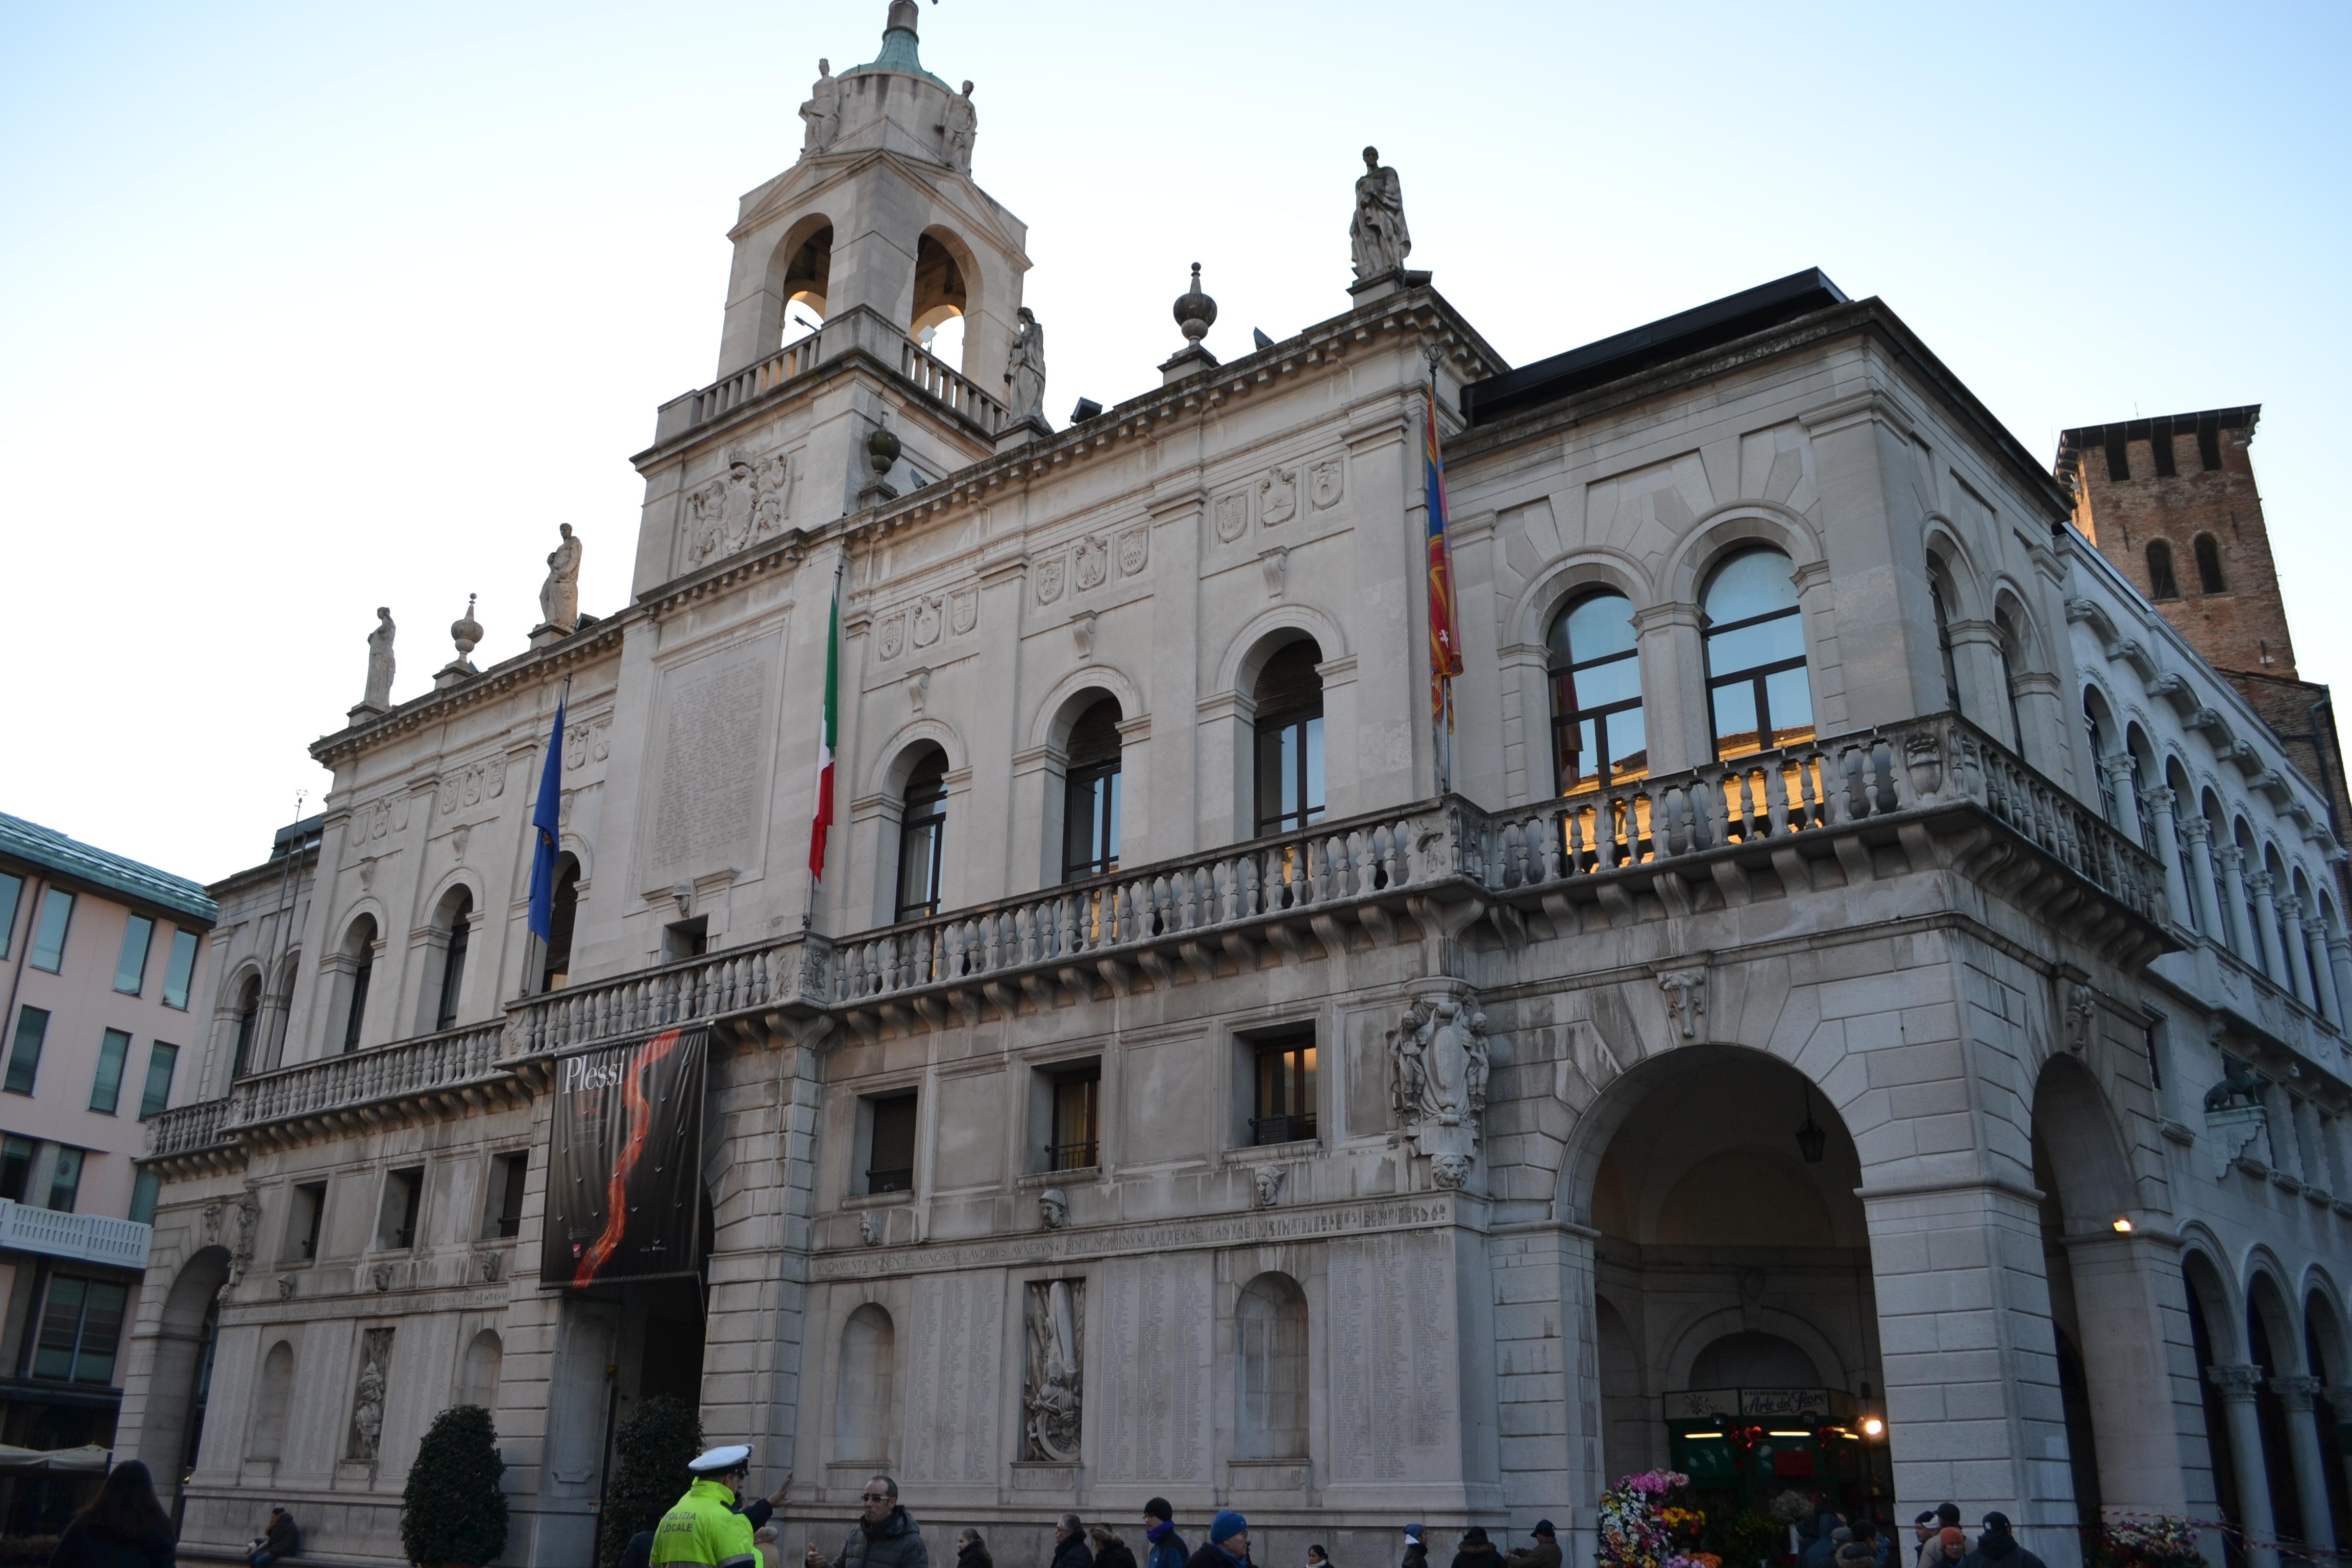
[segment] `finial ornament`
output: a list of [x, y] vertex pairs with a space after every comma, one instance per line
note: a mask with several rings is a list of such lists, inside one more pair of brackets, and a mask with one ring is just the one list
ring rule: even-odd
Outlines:
[[472, 653], [483, 637], [483, 629], [473, 616], [478, 595], [469, 593], [467, 610], [459, 619], [452, 623], [450, 632], [460, 662], [468, 661]]
[[1202, 290], [1201, 283], [1202, 263], [1192, 263], [1192, 279], [1190, 290], [1175, 301], [1173, 314], [1188, 343], [1199, 345], [1217, 318], [1218, 310], [1216, 301]]

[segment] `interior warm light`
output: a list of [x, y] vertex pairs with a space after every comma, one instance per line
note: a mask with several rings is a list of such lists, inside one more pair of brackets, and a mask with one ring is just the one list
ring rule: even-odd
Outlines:
[[1775, 1438], [1807, 1438], [1815, 1435], [1807, 1431], [1788, 1431], [1773, 1430], [1767, 1435]]
[[2118, 1216], [2112, 1223], [2112, 1228], [2117, 1233], [2130, 1233], [2134, 1228], [2133, 1223], [2128, 1216]]
[[1862, 1425], [1864, 1432], [1868, 1436], [1874, 1437], [1881, 1436], [1885, 1430], [1885, 1422], [1880, 1418], [1874, 1415], [1864, 1418]]
[[1696, 1439], [1720, 1439], [1724, 1435], [1719, 1432], [1692, 1432], [1685, 1434], [1686, 1438]]

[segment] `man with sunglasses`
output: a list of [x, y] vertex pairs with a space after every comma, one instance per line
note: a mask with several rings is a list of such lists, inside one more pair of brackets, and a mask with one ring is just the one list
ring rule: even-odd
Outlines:
[[806, 1568], [929, 1568], [927, 1546], [914, 1519], [898, 1502], [898, 1489], [892, 1477], [877, 1473], [862, 1489], [860, 1522], [852, 1529], [839, 1554], [828, 1561], [810, 1542], [803, 1552]]

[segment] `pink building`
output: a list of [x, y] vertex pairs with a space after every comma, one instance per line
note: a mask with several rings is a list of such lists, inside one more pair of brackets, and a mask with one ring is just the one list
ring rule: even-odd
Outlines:
[[[200, 885], [89, 846], [18, 818], [0, 814], [0, 984], [6, 997], [0, 1035], [0, 1443], [41, 1450], [112, 1442], [121, 1394], [122, 1342], [147, 1260], [155, 1181], [133, 1163], [144, 1145], [144, 1121], [170, 1106], [203, 1043], [199, 986], [217, 906]], [[66, 1487], [0, 1482], [0, 1521], [10, 1534], [49, 1529], [72, 1500]]]

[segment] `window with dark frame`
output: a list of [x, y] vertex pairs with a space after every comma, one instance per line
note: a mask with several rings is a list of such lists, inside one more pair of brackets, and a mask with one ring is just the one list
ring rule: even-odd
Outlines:
[[1647, 775], [1646, 737], [1638, 656], [1630, 601], [1624, 595], [1605, 589], [1573, 600], [1554, 618], [1548, 637], [1557, 788], [1562, 795], [1638, 779]]
[[898, 892], [894, 919], [899, 921], [925, 918], [940, 911], [941, 865], [944, 847], [947, 756], [934, 746], [917, 763], [903, 791], [900, 825]]
[[154, 921], [133, 912], [128, 916], [113, 987], [116, 992], [135, 996], [142, 993], [146, 964], [152, 942]]
[[436, 1033], [454, 1027], [457, 1022], [466, 965], [470, 939], [472, 903], [470, 894], [460, 890], [449, 918], [436, 1010]]
[[1253, 1144], [1261, 1145], [1311, 1140], [1317, 1136], [1316, 1082], [1318, 1052], [1312, 1028], [1254, 1040], [1255, 1084], [1251, 1126]]
[[568, 854], [559, 863], [551, 901], [550, 931], [541, 979], [541, 994], [564, 988], [568, 984], [578, 903], [579, 862]]
[[866, 1191], [869, 1194], [885, 1194], [912, 1191], [917, 1129], [918, 1093], [910, 1091], [875, 1099], [870, 1101], [869, 1152], [866, 1175]]
[[124, 1284], [58, 1274], [49, 1282], [30, 1369], [35, 1379], [103, 1386], [112, 1383], [124, 1323], [128, 1292]]
[[47, 1010], [26, 1005], [19, 1007], [4, 1079], [0, 1079], [0, 1089], [29, 1097], [35, 1090], [50, 1014]]
[[295, 1184], [292, 1190], [294, 1207], [289, 1228], [287, 1255], [289, 1260], [316, 1261], [328, 1188], [325, 1181]]
[[491, 1233], [501, 1239], [519, 1237], [522, 1215], [530, 1157], [526, 1151], [499, 1156], [496, 1163], [499, 1201]]
[[1118, 869], [1120, 820], [1121, 739], [1117, 727], [1121, 715], [1116, 701], [1106, 698], [1091, 705], [1075, 722], [1068, 741], [1065, 791], [1063, 881], [1076, 881]]
[[383, 1250], [404, 1250], [415, 1246], [424, 1173], [422, 1167], [387, 1172], [379, 1219], [377, 1247]]
[[0, 871], [0, 961], [12, 958], [18, 910], [23, 899], [24, 879], [13, 874]]
[[165, 1005], [184, 1011], [188, 1006], [199, 942], [198, 932], [174, 928], [162, 1000]]
[[1948, 607], [1939, 579], [1931, 574], [1930, 581], [1931, 605], [1948, 705], [1952, 712], [1964, 715], [1954, 646], [1950, 633]]
[[131, 1038], [128, 1032], [107, 1027], [103, 1032], [89, 1105], [90, 1111], [110, 1116], [116, 1115], [119, 1108], [121, 1084]]
[[1801, 606], [1787, 555], [1762, 546], [1740, 552], [1720, 564], [1712, 574], [1703, 598], [1703, 643], [1716, 755], [1718, 760], [1739, 757], [1810, 739], [1814, 733]]
[[375, 925], [372, 917], [362, 916], [360, 926], [352, 934], [353, 966], [351, 981], [349, 1003], [345, 1016], [341, 1049], [346, 1054], [355, 1051], [360, 1044], [372, 979], [375, 942]]
[[26, 1201], [31, 1169], [39, 1146], [37, 1141], [16, 1134], [0, 1135], [0, 1198], [21, 1203]]
[[1297, 830], [1323, 820], [1325, 807], [1323, 689], [1317, 666], [1322, 661], [1318, 647], [1309, 639], [1286, 645], [1267, 660], [1255, 686], [1255, 835], [1261, 837]]
[[161, 1176], [152, 1167], [142, 1165], [134, 1179], [133, 1192], [127, 1217], [134, 1223], [152, 1226], [155, 1208], [160, 1196]]
[[2005, 609], [1995, 616], [2001, 680], [2011, 726], [2011, 743], [2020, 757], [2031, 761], [2013, 664], [2013, 653], [2019, 643], [2013, 621]]
[[2192, 552], [2200, 581], [2201, 593], [2210, 595], [2227, 592], [2227, 585], [2219, 554], [2217, 540], [2210, 534], [2200, 534], [2194, 540]]
[[258, 975], [247, 978], [239, 1005], [232, 1071], [232, 1079], [245, 1078], [253, 1068], [252, 1052], [257, 1029], [261, 988]]
[[52, 1165], [49, 1190], [45, 1206], [54, 1212], [69, 1214], [75, 1211], [79, 1184], [85, 1168], [87, 1151], [69, 1145], [59, 1145], [57, 1150]]
[[142, 1090], [139, 1119], [143, 1121], [159, 1115], [169, 1107], [172, 1086], [179, 1047], [175, 1045], [155, 1040], [151, 1046], [147, 1074]]
[[2102, 815], [2113, 825], [2117, 825], [2117, 805], [2111, 777], [2103, 763], [2108, 752], [2103, 727], [2096, 714], [2091, 708], [2086, 695], [2084, 720], [2101, 800]]
[[32, 968], [54, 973], [61, 971], [63, 952], [68, 937], [75, 900], [73, 893], [52, 888], [43, 894], [37, 927], [34, 933], [28, 962]]
[[2158, 540], [2149, 542], [2145, 552], [2151, 599], [2158, 601], [2176, 600], [2180, 596], [2174, 570], [2172, 552], [2168, 542]]
[[1083, 1065], [1056, 1069], [1052, 1076], [1051, 1139], [1046, 1148], [1048, 1171], [1093, 1169], [1099, 1163], [1099, 1131], [1098, 1109], [1101, 1071], [1099, 1059]]

